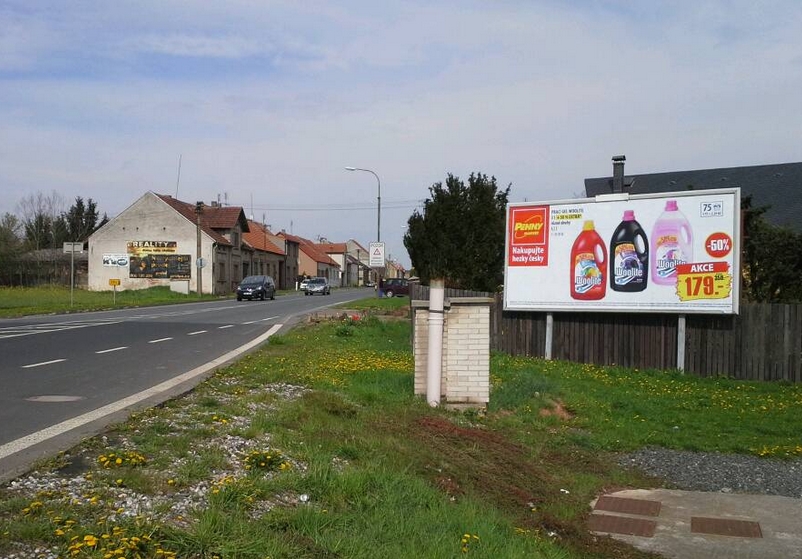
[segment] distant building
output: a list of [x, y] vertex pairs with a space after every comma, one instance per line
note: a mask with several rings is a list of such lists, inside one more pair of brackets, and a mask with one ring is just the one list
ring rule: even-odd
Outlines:
[[[633, 175], [623, 175], [623, 160], [620, 160], [620, 180], [612, 177], [585, 178], [585, 190], [588, 197], [620, 191], [639, 194], [740, 187], [742, 199], [751, 195], [752, 207], [769, 207], [764, 215], [768, 222], [802, 232], [802, 163], [791, 163], [669, 172]], [[618, 180], [619, 184], [614, 184]]]
[[268, 275], [273, 277], [278, 289], [287, 289], [288, 285], [285, 264], [286, 255], [285, 250], [273, 242], [273, 236], [265, 225], [248, 219], [249, 231], [243, 234], [243, 276], [254, 275]]
[[333, 285], [339, 285], [340, 272], [340, 268], [339, 264], [326, 254], [316, 247], [314, 242], [308, 239], [289, 234], [283, 231], [277, 235], [287, 241], [296, 243], [299, 249], [298, 254], [298, 275], [312, 277], [324, 277]]
[[[119, 281], [119, 289], [140, 289], [164, 285], [183, 292], [198, 291], [199, 271], [203, 292], [223, 295], [232, 293], [243, 276], [254, 264], [253, 247], [243, 249], [243, 235], [250, 231], [246, 217], [241, 207], [223, 207], [216, 204], [202, 206], [200, 216], [196, 213], [196, 204], [181, 201], [170, 196], [147, 192], [130, 206], [91, 235], [88, 242], [88, 289], [93, 290], [110, 290], [109, 280]], [[196, 266], [199, 258], [203, 259], [201, 269]]]

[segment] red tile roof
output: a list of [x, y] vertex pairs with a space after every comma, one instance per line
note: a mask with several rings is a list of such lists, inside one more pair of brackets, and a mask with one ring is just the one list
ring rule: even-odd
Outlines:
[[343, 254], [347, 252], [347, 247], [346, 243], [319, 243], [314, 246], [325, 253], [330, 254], [334, 253], [339, 254]]
[[270, 231], [263, 225], [248, 219], [249, 232], [243, 234], [243, 240], [254, 249], [281, 255], [285, 255], [285, 251], [270, 241], [268, 237]]
[[325, 253], [318, 249], [312, 241], [301, 237], [289, 234], [285, 232], [282, 232], [277, 235], [299, 244], [299, 248], [308, 256], [316, 262], [333, 266], [339, 269], [340, 267], [338, 263], [332, 259]]
[[[233, 229], [241, 219], [244, 233], [248, 231], [248, 223], [241, 207], [233, 206], [224, 207], [218, 206], [204, 205], [201, 217], [201, 229], [217, 243], [223, 245], [231, 246], [231, 242], [216, 229]], [[195, 211], [195, 204], [184, 202], [168, 195], [155, 194], [162, 200], [194, 224], [197, 219]]]

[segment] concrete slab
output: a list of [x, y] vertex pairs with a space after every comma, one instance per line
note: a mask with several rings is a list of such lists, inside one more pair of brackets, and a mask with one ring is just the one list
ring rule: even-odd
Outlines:
[[[661, 502], [659, 516], [644, 516], [603, 511], [593, 513], [634, 518], [648, 518], [657, 524], [652, 537], [645, 537], [608, 533], [611, 537], [629, 543], [639, 549], [656, 553], [668, 558], [681, 559], [802, 559], [802, 499], [777, 496], [695, 492], [661, 489], [648, 490], [626, 490], [608, 494], [612, 497]], [[697, 533], [691, 531], [692, 517], [737, 520], [758, 523], [762, 537], [744, 537]], [[591, 505], [595, 507], [596, 500]]]

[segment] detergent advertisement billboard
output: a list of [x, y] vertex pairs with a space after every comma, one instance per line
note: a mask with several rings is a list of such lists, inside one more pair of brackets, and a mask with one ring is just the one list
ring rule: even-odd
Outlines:
[[508, 310], [556, 311], [649, 312], [738, 314], [740, 271], [740, 188], [640, 195], [612, 194], [594, 198], [537, 203], [510, 203], [507, 208], [505, 256], [504, 308]]

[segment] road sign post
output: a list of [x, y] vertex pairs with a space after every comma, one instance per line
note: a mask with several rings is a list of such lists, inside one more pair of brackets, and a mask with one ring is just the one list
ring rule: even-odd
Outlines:
[[381, 285], [381, 278], [383, 269], [385, 265], [385, 243], [381, 242], [371, 242], [369, 245], [369, 265], [374, 268], [376, 268], [377, 288], [377, 295], [380, 299], [383, 295]]
[[113, 305], [116, 305], [116, 287], [120, 285], [121, 281], [119, 279], [111, 278], [113, 279], [109, 279], [109, 285], [113, 287]]
[[75, 252], [83, 253], [83, 242], [63, 242], [63, 252], [71, 254], [71, 261], [70, 304], [72, 308], [74, 301], [74, 256]]

